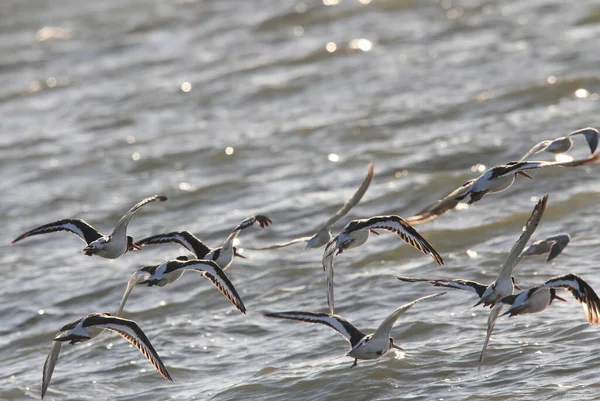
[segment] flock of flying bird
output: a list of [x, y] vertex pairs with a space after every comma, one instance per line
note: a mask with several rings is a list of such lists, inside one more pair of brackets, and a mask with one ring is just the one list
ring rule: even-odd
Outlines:
[[[596, 162], [600, 157], [596, 152], [599, 134], [595, 128], [584, 128], [563, 137], [538, 143], [523, 156], [520, 161], [494, 167], [468, 182], [414, 216], [404, 219], [396, 215], [380, 216], [350, 221], [336, 236], [332, 236], [331, 227], [344, 216], [358, 203], [367, 190], [373, 177], [374, 167], [372, 161], [361, 185], [352, 197], [313, 235], [261, 248], [246, 248], [257, 250], [276, 249], [303, 242], [307, 248], [325, 247], [322, 262], [327, 278], [327, 300], [330, 313], [293, 311], [264, 314], [268, 317], [295, 320], [326, 325], [340, 333], [352, 346], [346, 355], [355, 358], [352, 367], [356, 366], [359, 359], [378, 359], [393, 348], [401, 350], [390, 335], [391, 329], [400, 315], [418, 302], [443, 295], [443, 292], [419, 298], [395, 309], [372, 334], [365, 334], [334, 311], [334, 258], [345, 251], [360, 246], [368, 240], [370, 233], [378, 235], [380, 231], [392, 232], [412, 247], [429, 256], [438, 264], [443, 264], [443, 259], [433, 247], [413, 226], [433, 220], [453, 208], [469, 196], [468, 204], [481, 200], [484, 195], [503, 191], [512, 185], [517, 175], [533, 178], [526, 171], [546, 167], [574, 167]], [[241, 231], [256, 224], [263, 229], [272, 223], [268, 216], [258, 215], [247, 218], [234, 228], [221, 246], [211, 249], [189, 231], [179, 231], [156, 235], [135, 242], [131, 236], [127, 236], [127, 227], [135, 213], [148, 203], [167, 201], [165, 196], [155, 195], [138, 202], [122, 217], [109, 235], [103, 235], [82, 219], [65, 219], [37, 227], [17, 237], [10, 245], [33, 235], [62, 231], [74, 233], [86, 242], [84, 255], [115, 259], [132, 250], [139, 250], [148, 245], [174, 243], [185, 247], [193, 256], [182, 256], [157, 265], [146, 266], [136, 271], [131, 277], [115, 314], [105, 313], [92, 313], [62, 327], [53, 340], [53, 344], [43, 368], [41, 398], [46, 394], [63, 341], [73, 344], [90, 340], [107, 330], [117, 333], [138, 349], [166, 379], [173, 380], [150, 341], [136, 322], [121, 317], [129, 295], [136, 285], [165, 286], [177, 280], [187, 271], [197, 271], [205, 277], [242, 313], [247, 313], [244, 304], [233, 284], [224, 272], [232, 263], [235, 256], [241, 257], [233, 243]], [[432, 279], [397, 276], [402, 282], [424, 282], [435, 286], [465, 290], [479, 296], [479, 301], [473, 306], [491, 307], [486, 338], [479, 359], [480, 366], [497, 318], [504, 315], [512, 316], [543, 311], [554, 300], [566, 301], [557, 294], [557, 289], [566, 289], [582, 304], [587, 321], [597, 326], [600, 321], [600, 300], [591, 286], [575, 274], [557, 276], [536, 287], [514, 294], [514, 289], [521, 290], [512, 274], [515, 267], [525, 256], [548, 254], [547, 262], [558, 256], [569, 242], [569, 234], [556, 235], [526, 246], [542, 217], [548, 200], [547, 194], [537, 203], [520, 236], [503, 263], [496, 279], [488, 285], [464, 279]], [[524, 160], [531, 155], [543, 152], [562, 153], [571, 149], [575, 135], [583, 135], [590, 149], [591, 157], [564, 162], [532, 161]]]

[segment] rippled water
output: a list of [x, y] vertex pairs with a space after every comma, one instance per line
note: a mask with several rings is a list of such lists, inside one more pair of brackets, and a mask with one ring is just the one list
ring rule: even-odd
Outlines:
[[[118, 1], [86, 2], [29, 0], [0, 3], [0, 163], [2, 167], [0, 257], [3, 269], [0, 353], [0, 400], [39, 398], [42, 369], [54, 333], [66, 323], [94, 311], [114, 311], [130, 274], [140, 267], [180, 255], [176, 246], [152, 247], [113, 261], [79, 254], [83, 242], [65, 233], [31, 238], [11, 248], [8, 243], [23, 231], [60, 218], [81, 217], [106, 233], [130, 205], [155, 192], [169, 196], [169, 203], [147, 205], [133, 220], [129, 232], [136, 238], [173, 230], [190, 230], [215, 247], [242, 218], [260, 212], [273, 218], [272, 228], [243, 232], [241, 246], [262, 246], [311, 233], [349, 197], [360, 183], [370, 160], [375, 160], [375, 178], [363, 201], [335, 226], [337, 231], [350, 219], [382, 214], [409, 216], [478, 173], [470, 170], [479, 163], [489, 167], [516, 159], [537, 142], [587, 126], [598, 126], [600, 7], [597, 1], [412, 1], [408, 0], [270, 1]], [[261, 311], [326, 310], [325, 279], [321, 266], [322, 249], [302, 251], [300, 246], [269, 252], [249, 251], [227, 271], [249, 310], [242, 316], [201, 277], [190, 274], [166, 288], [136, 288], [125, 310], [148, 334], [176, 382], [164, 381], [139, 353], [116, 335], [106, 334], [93, 341], [62, 350], [47, 397], [51, 400], [290, 399], [417, 400], [598, 399], [596, 368], [600, 362], [597, 330], [586, 323], [577, 301], [553, 306], [540, 314], [499, 321], [480, 375], [475, 367], [485, 334], [487, 310], [471, 308], [473, 296], [451, 290], [443, 297], [421, 302], [400, 318], [392, 333], [406, 353], [402, 358], [389, 355], [376, 362], [362, 361], [352, 370], [346, 342], [327, 327], [263, 318]], [[519, 180], [511, 189], [417, 227], [446, 259], [442, 268], [390, 235], [382, 235], [336, 259], [336, 311], [365, 331], [373, 330], [392, 309], [435, 289], [396, 281], [390, 274], [492, 280], [533, 207], [535, 198], [550, 193], [549, 206], [534, 239], [568, 231], [573, 237], [564, 254], [548, 265], [543, 257], [522, 262], [517, 272], [521, 285], [535, 285], [555, 275], [573, 271], [600, 288], [596, 273], [600, 242], [597, 215], [600, 192], [597, 166], [536, 172], [534, 181]], [[576, 155], [586, 155], [584, 141], [576, 143]]]

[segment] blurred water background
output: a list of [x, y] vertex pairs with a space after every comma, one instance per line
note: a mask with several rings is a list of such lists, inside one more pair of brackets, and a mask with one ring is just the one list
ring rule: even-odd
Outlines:
[[[0, 400], [39, 400], [42, 368], [54, 334], [62, 325], [94, 311], [114, 311], [133, 271], [186, 253], [176, 246], [149, 247], [113, 261], [80, 254], [84, 242], [66, 233], [34, 237], [11, 247], [8, 243], [25, 230], [62, 218], [81, 217], [106, 233], [133, 203], [156, 192], [169, 196], [168, 203], [147, 205], [132, 221], [129, 232], [136, 238], [176, 230], [189, 230], [215, 247], [240, 220], [257, 212], [270, 216], [275, 224], [265, 230], [251, 229], [240, 235], [241, 247], [263, 246], [312, 233], [352, 194], [363, 178], [369, 161], [375, 161], [375, 178], [363, 201], [334, 227], [335, 232], [352, 219], [381, 214], [411, 215], [488, 167], [517, 159], [534, 144], [586, 126], [599, 126], [600, 6], [599, 1], [391, 0], [263, 0], [77, 1], [11, 0], [0, 3], [0, 193], [2, 290], [0, 296]], [[402, 357], [389, 355], [376, 362], [363, 361], [351, 370], [347, 343], [327, 327], [263, 318], [261, 311], [326, 311], [325, 278], [321, 266], [322, 251], [297, 246], [275, 251], [245, 251], [248, 260], [237, 259], [227, 272], [249, 308], [247, 316], [239, 313], [205, 280], [191, 273], [166, 288], [135, 288], [126, 309], [126, 316], [137, 321], [151, 339], [175, 381], [166, 382], [139, 353], [112, 333], [81, 345], [63, 347], [46, 399], [53, 400], [376, 400], [596, 400], [599, 396], [600, 332], [587, 324], [577, 301], [552, 306], [541, 314], [499, 320], [480, 375], [475, 365], [485, 336], [487, 309], [471, 309], [476, 297], [456, 290], [419, 304], [400, 318], [392, 334], [407, 353]], [[598, 165], [536, 171], [534, 181], [520, 179], [508, 190], [417, 228], [446, 259], [443, 268], [387, 233], [336, 258], [336, 311], [364, 331], [373, 330], [392, 309], [436, 289], [394, 280], [393, 274], [492, 281], [538, 198], [549, 192], [548, 209], [533, 239], [569, 232], [572, 244], [550, 265], [541, 257], [525, 260], [515, 271], [522, 286], [536, 285], [553, 276], [573, 271], [599, 289]], [[573, 155], [585, 157], [589, 152], [583, 139], [577, 137]]]

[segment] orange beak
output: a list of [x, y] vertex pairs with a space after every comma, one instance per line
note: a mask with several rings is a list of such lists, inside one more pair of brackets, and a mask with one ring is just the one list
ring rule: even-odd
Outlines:
[[530, 179], [533, 179], [533, 177], [529, 174], [523, 171], [518, 171], [516, 174], [524, 176]]
[[554, 298], [561, 301], [565, 302], [569, 302], [567, 300], [557, 295], [554, 295]]

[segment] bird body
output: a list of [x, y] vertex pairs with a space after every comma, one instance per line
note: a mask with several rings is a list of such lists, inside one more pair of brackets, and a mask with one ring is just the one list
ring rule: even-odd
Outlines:
[[350, 344], [352, 348], [345, 354], [355, 359], [352, 367], [356, 366], [359, 359], [364, 360], [368, 360], [377, 359], [383, 356], [393, 348], [403, 350], [394, 343], [394, 339], [390, 335], [393, 326], [401, 314], [408, 310], [415, 304], [420, 301], [436, 297], [445, 293], [437, 293], [432, 295], [424, 296], [397, 308], [381, 323], [374, 333], [368, 335], [363, 333], [341, 316], [332, 314], [317, 312], [295, 312], [295, 311], [275, 313], [266, 313], [265, 316], [279, 318], [295, 320], [311, 323], [323, 324], [335, 330], [345, 338]]
[[252, 226], [257, 222], [261, 228], [269, 226], [272, 222], [268, 217], [261, 215], [256, 215], [245, 219], [233, 229], [221, 247], [214, 248], [210, 248], [204, 244], [201, 240], [188, 231], [172, 232], [164, 234], [160, 234], [145, 238], [137, 242], [136, 245], [141, 247], [147, 245], [169, 243], [175, 243], [184, 247], [194, 254], [197, 259], [210, 260], [214, 261], [220, 266], [222, 270], [225, 270], [232, 264], [234, 256], [245, 258], [237, 252], [237, 248], [233, 246], [234, 241], [242, 230]]
[[378, 234], [376, 230], [383, 230], [391, 232], [395, 234], [407, 243], [421, 252], [431, 256], [437, 264], [443, 264], [443, 259], [435, 249], [411, 226], [403, 220], [400, 216], [392, 215], [388, 216], [376, 216], [366, 219], [355, 220], [348, 223], [340, 233], [329, 242], [325, 248], [322, 260], [322, 265], [327, 277], [327, 299], [331, 314], [334, 314], [334, 263], [333, 265], [334, 256], [341, 253], [345, 250], [357, 247], [365, 243], [369, 237], [370, 232]]
[[138, 349], [159, 372], [167, 380], [172, 381], [171, 377], [156, 351], [143, 331], [134, 321], [113, 316], [107, 313], [92, 313], [82, 318], [77, 320], [62, 327], [59, 332], [54, 338], [51, 350], [45, 362], [43, 370], [41, 399], [43, 399], [50, 383], [60, 351], [62, 342], [67, 342], [72, 345], [77, 343], [84, 342], [96, 337], [105, 330], [109, 330], [118, 334]]
[[127, 228], [131, 219], [140, 208], [148, 203], [156, 201], [166, 201], [167, 197], [160, 195], [154, 195], [139, 202], [130, 209], [117, 223], [111, 234], [107, 235], [103, 235], [88, 223], [81, 219], [64, 219], [35, 228], [21, 235], [11, 242], [11, 245], [27, 237], [40, 234], [62, 231], [67, 231], [75, 234], [85, 241], [87, 245], [83, 250], [84, 254], [88, 256], [96, 255], [104, 258], [115, 259], [122, 255], [128, 251], [142, 249], [133, 243], [133, 238], [127, 235]]
[[[600, 299], [591, 286], [580, 277], [574, 274], [567, 274], [549, 279], [542, 285], [533, 287], [518, 294], [508, 296], [499, 301], [494, 307], [490, 313], [487, 324], [487, 335], [479, 359], [479, 366], [481, 366], [482, 360], [494, 327], [498, 317], [506, 315], [510, 317], [519, 315], [537, 313], [543, 311], [556, 299], [562, 301], [567, 302], [565, 299], [557, 295], [556, 291], [561, 288], [569, 291], [578, 302], [582, 304], [586, 319], [589, 323], [597, 326], [600, 322]], [[502, 310], [506, 306], [508, 306], [508, 310], [501, 314]]]
[[185, 271], [196, 271], [201, 273], [205, 277], [239, 310], [243, 313], [247, 311], [238, 293], [228, 277], [215, 261], [207, 260], [189, 259], [183, 256], [176, 259], [168, 261], [158, 265], [154, 265], [143, 267], [133, 274], [129, 281], [116, 312], [117, 316], [121, 315], [128, 298], [135, 285], [142, 285], [162, 287], [174, 282], [180, 278]]
[[565, 153], [571, 149], [573, 145], [572, 137], [578, 135], [583, 135], [590, 149], [591, 154], [594, 154], [597, 148], [599, 140], [599, 132], [594, 128], [588, 127], [586, 128], [580, 129], [573, 132], [566, 136], [557, 138], [553, 140], [544, 140], [533, 146], [521, 159], [522, 160], [526, 159], [529, 155], [546, 151], [555, 154]]
[[480, 305], [493, 307], [499, 301], [505, 297], [512, 294], [516, 286], [514, 277], [512, 275], [513, 270], [520, 259], [520, 255], [531, 236], [537, 227], [542, 217], [546, 207], [548, 196], [546, 195], [537, 203], [526, 223], [522, 233], [511, 249], [503, 263], [496, 279], [488, 285], [482, 284], [474, 281], [457, 279], [450, 280], [438, 279], [426, 279], [400, 276], [396, 276], [399, 280], [407, 282], [427, 282], [436, 286], [440, 286], [464, 290], [475, 293], [481, 298], [474, 306]]

